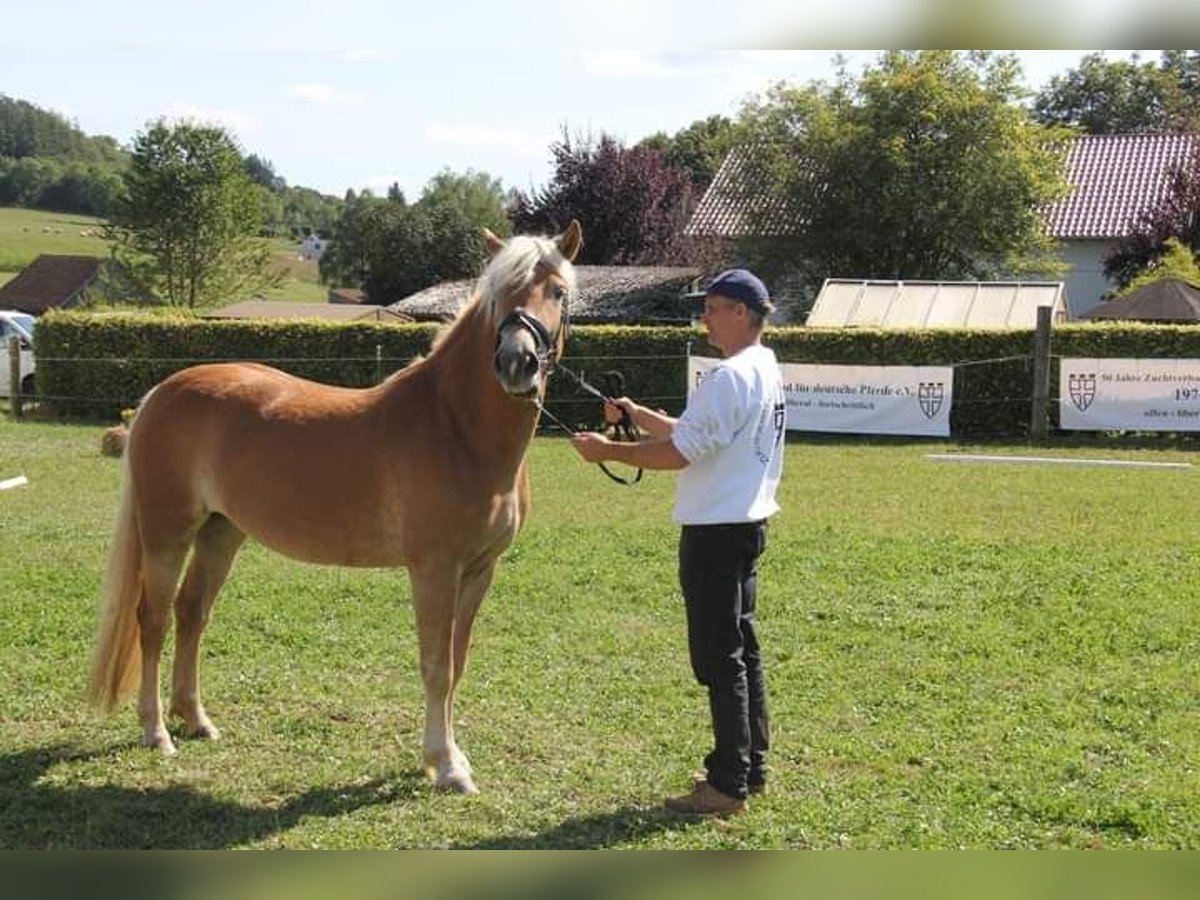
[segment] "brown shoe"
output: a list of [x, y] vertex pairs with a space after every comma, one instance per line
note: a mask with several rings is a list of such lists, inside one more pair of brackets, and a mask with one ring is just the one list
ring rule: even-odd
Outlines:
[[716, 816], [736, 815], [746, 810], [746, 801], [726, 795], [710, 785], [707, 780], [694, 782], [692, 791], [688, 794], [677, 797], [666, 798], [663, 805], [672, 812], [691, 815]]
[[[762, 795], [767, 793], [766, 781], [759, 781], [748, 783], [748, 793], [751, 795]], [[693, 786], [707, 781], [707, 772], [704, 770], [697, 770], [692, 773]]]

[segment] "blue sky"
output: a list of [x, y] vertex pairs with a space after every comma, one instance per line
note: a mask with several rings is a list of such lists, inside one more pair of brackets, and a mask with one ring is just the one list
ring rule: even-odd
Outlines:
[[[397, 181], [411, 200], [441, 169], [483, 171], [526, 191], [550, 177], [549, 145], [566, 127], [572, 132], [608, 132], [630, 143], [661, 129], [670, 133], [712, 114], [734, 115], [743, 99], [779, 79], [802, 83], [834, 76], [834, 50], [779, 49], [795, 35], [849, 35], [828, 12], [781, 13], [778, 1], [612, 0], [595, 4], [535, 3], [524, 0], [410, 4], [361, 0], [316, 3], [115, 1], [107, 5], [46, 1], [5, 10], [0, 38], [0, 92], [65, 114], [89, 134], [109, 134], [124, 144], [159, 115], [220, 123], [232, 132], [245, 150], [267, 158], [288, 182], [339, 195], [350, 187], [380, 191]], [[1028, 86], [1035, 87], [1076, 65], [1084, 50], [1021, 51]], [[858, 0], [856, 12], [879, 25], [870, 36], [885, 37], [903, 30], [897, 13], [939, 0]], [[1094, 29], [1108, 21], [1098, 10], [1120, 11], [1123, 0], [1089, 3]], [[875, 51], [844, 51], [853, 72], [875, 57]], [[1116, 36], [1111, 29], [1090, 32], [1097, 39]]]

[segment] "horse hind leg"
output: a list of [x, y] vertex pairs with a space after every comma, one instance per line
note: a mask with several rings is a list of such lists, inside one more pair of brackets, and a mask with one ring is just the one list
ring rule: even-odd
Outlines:
[[246, 535], [223, 516], [213, 515], [201, 527], [195, 540], [192, 558], [186, 575], [175, 600], [176, 642], [169, 713], [183, 720], [186, 736], [213, 740], [219, 737], [219, 732], [208, 717], [201, 701], [199, 685], [199, 651], [201, 639], [209, 620], [214, 602], [227, 577], [237, 552]]
[[140, 631], [140, 642], [142, 658], [141, 679], [138, 702], [138, 715], [142, 730], [142, 745], [157, 748], [165, 755], [175, 754], [175, 747], [164, 722], [159, 684], [161, 655], [171, 603], [187, 551], [186, 544], [165, 549], [146, 550], [142, 562], [142, 593], [137, 612]]

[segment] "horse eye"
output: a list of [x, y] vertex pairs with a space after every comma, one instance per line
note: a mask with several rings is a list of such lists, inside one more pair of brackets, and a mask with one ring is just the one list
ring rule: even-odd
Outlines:
[[556, 284], [553, 287], [552, 295], [555, 300], [561, 303], [565, 298], [567, 293], [564, 287]]

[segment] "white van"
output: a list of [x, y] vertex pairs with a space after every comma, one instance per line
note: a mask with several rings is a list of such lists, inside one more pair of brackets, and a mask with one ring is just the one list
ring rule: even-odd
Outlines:
[[33, 316], [23, 312], [8, 310], [0, 310], [0, 397], [11, 397], [10, 381], [9, 337], [16, 336], [19, 343], [20, 365], [20, 382], [22, 395], [30, 397], [34, 394], [34, 373], [33, 334], [36, 320]]

